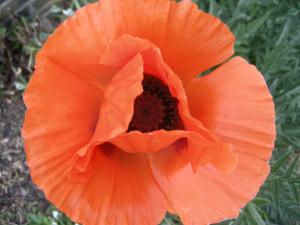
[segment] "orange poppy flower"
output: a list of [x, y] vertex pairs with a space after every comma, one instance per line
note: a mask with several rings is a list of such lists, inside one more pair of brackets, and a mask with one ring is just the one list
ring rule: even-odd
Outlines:
[[[233, 55], [234, 37], [226, 25], [216, 18], [199, 10], [191, 0], [178, 2], [166, 0], [104, 0], [84, 7], [58, 27], [37, 55], [36, 69], [24, 96], [27, 109], [23, 131], [28, 164], [33, 181], [42, 189], [49, 200], [74, 220], [85, 225], [97, 224], [104, 225], [155, 225], [160, 223], [167, 211], [177, 213], [185, 225], [203, 225], [213, 223], [229, 218], [237, 217], [241, 208], [254, 197], [269, 173], [268, 161], [272, 151], [275, 134], [273, 101], [262, 75], [256, 69], [240, 57], [229, 58]], [[214, 72], [199, 78], [196, 75], [222, 63]]]

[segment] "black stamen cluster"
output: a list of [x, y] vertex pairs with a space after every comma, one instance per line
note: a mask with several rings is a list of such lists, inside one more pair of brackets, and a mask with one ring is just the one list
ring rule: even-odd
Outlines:
[[130, 123], [128, 131], [137, 130], [144, 132], [149, 132], [160, 129], [169, 130], [182, 129], [182, 122], [178, 110], [178, 100], [172, 96], [168, 87], [159, 79], [151, 75], [144, 74], [144, 78], [142, 83], [144, 92], [139, 96], [135, 99], [134, 113], [133, 117]]

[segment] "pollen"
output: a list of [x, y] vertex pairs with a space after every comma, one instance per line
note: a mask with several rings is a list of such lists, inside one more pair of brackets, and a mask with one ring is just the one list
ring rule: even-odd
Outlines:
[[130, 122], [128, 131], [138, 130], [144, 133], [162, 129], [167, 130], [183, 129], [182, 122], [178, 110], [178, 100], [172, 96], [167, 85], [166, 85], [159, 79], [152, 75], [144, 74], [144, 78], [142, 83], [143, 87], [143, 93], [136, 98], [134, 105], [134, 113], [131, 122]]

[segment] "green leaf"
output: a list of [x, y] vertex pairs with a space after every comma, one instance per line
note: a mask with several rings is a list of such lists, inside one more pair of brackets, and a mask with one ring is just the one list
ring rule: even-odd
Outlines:
[[278, 181], [274, 181], [272, 184], [271, 188], [272, 194], [272, 196], [274, 200], [275, 205], [278, 206], [279, 202], [279, 192], [278, 188], [279, 190], [279, 185]]
[[220, 9], [220, 5], [215, 1], [217, 0], [210, 0], [209, 3], [209, 12], [214, 15], [217, 16], [219, 15]]
[[249, 203], [247, 207], [248, 208], [250, 213], [252, 217], [256, 223], [258, 225], [266, 225], [265, 223], [258, 212], [255, 206], [255, 204], [251, 203]]
[[297, 210], [292, 209], [288, 208], [287, 209], [287, 210], [293, 217], [298, 219], [299, 221], [300, 219], [300, 210], [299, 209]]
[[290, 151], [288, 151], [282, 155], [271, 167], [271, 173], [274, 174], [279, 170], [291, 154], [292, 152]]
[[73, 4], [74, 4], [76, 10], [80, 9], [82, 7], [78, 0], [73, 0]]
[[0, 38], [4, 38], [6, 36], [7, 32], [7, 28], [3, 27], [0, 27]]
[[261, 206], [270, 205], [272, 203], [269, 199], [257, 197], [253, 200], [253, 203], [261, 207]]
[[288, 36], [291, 23], [291, 19], [289, 18], [288, 18], [282, 30], [281, 34], [278, 39], [275, 45], [276, 47], [280, 45], [286, 38]]
[[295, 184], [292, 182], [288, 182], [288, 186], [290, 190], [290, 193], [291, 191], [293, 197], [296, 202], [299, 202], [299, 194], [298, 189], [297, 189]]
[[159, 225], [174, 225], [174, 224], [172, 220], [170, 218], [166, 217], [162, 223]]
[[47, 217], [43, 216], [40, 214], [29, 214], [27, 218], [28, 218], [28, 225], [51, 225], [51, 220]]
[[284, 176], [285, 177], [290, 177], [292, 174], [298, 162], [299, 156], [298, 154], [297, 157], [292, 161], [288, 167], [288, 168], [285, 173]]

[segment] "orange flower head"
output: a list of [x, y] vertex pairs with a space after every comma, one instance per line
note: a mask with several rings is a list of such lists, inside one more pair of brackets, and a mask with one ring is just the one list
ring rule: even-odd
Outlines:
[[[80, 9], [56, 29], [37, 55], [35, 71], [24, 96], [27, 109], [23, 130], [27, 161], [33, 181], [43, 190], [47, 198], [75, 221], [87, 225], [155, 225], [160, 223], [167, 211], [177, 213], [185, 225], [205, 225], [236, 217], [242, 207], [254, 197], [269, 173], [269, 163], [275, 137], [274, 104], [263, 77], [256, 68], [240, 57], [229, 58], [234, 54], [234, 37], [226, 25], [213, 16], [203, 12], [190, 0], [178, 2], [166, 0], [102, 0]], [[196, 77], [201, 73], [217, 65], [221, 65], [208, 75]]]

